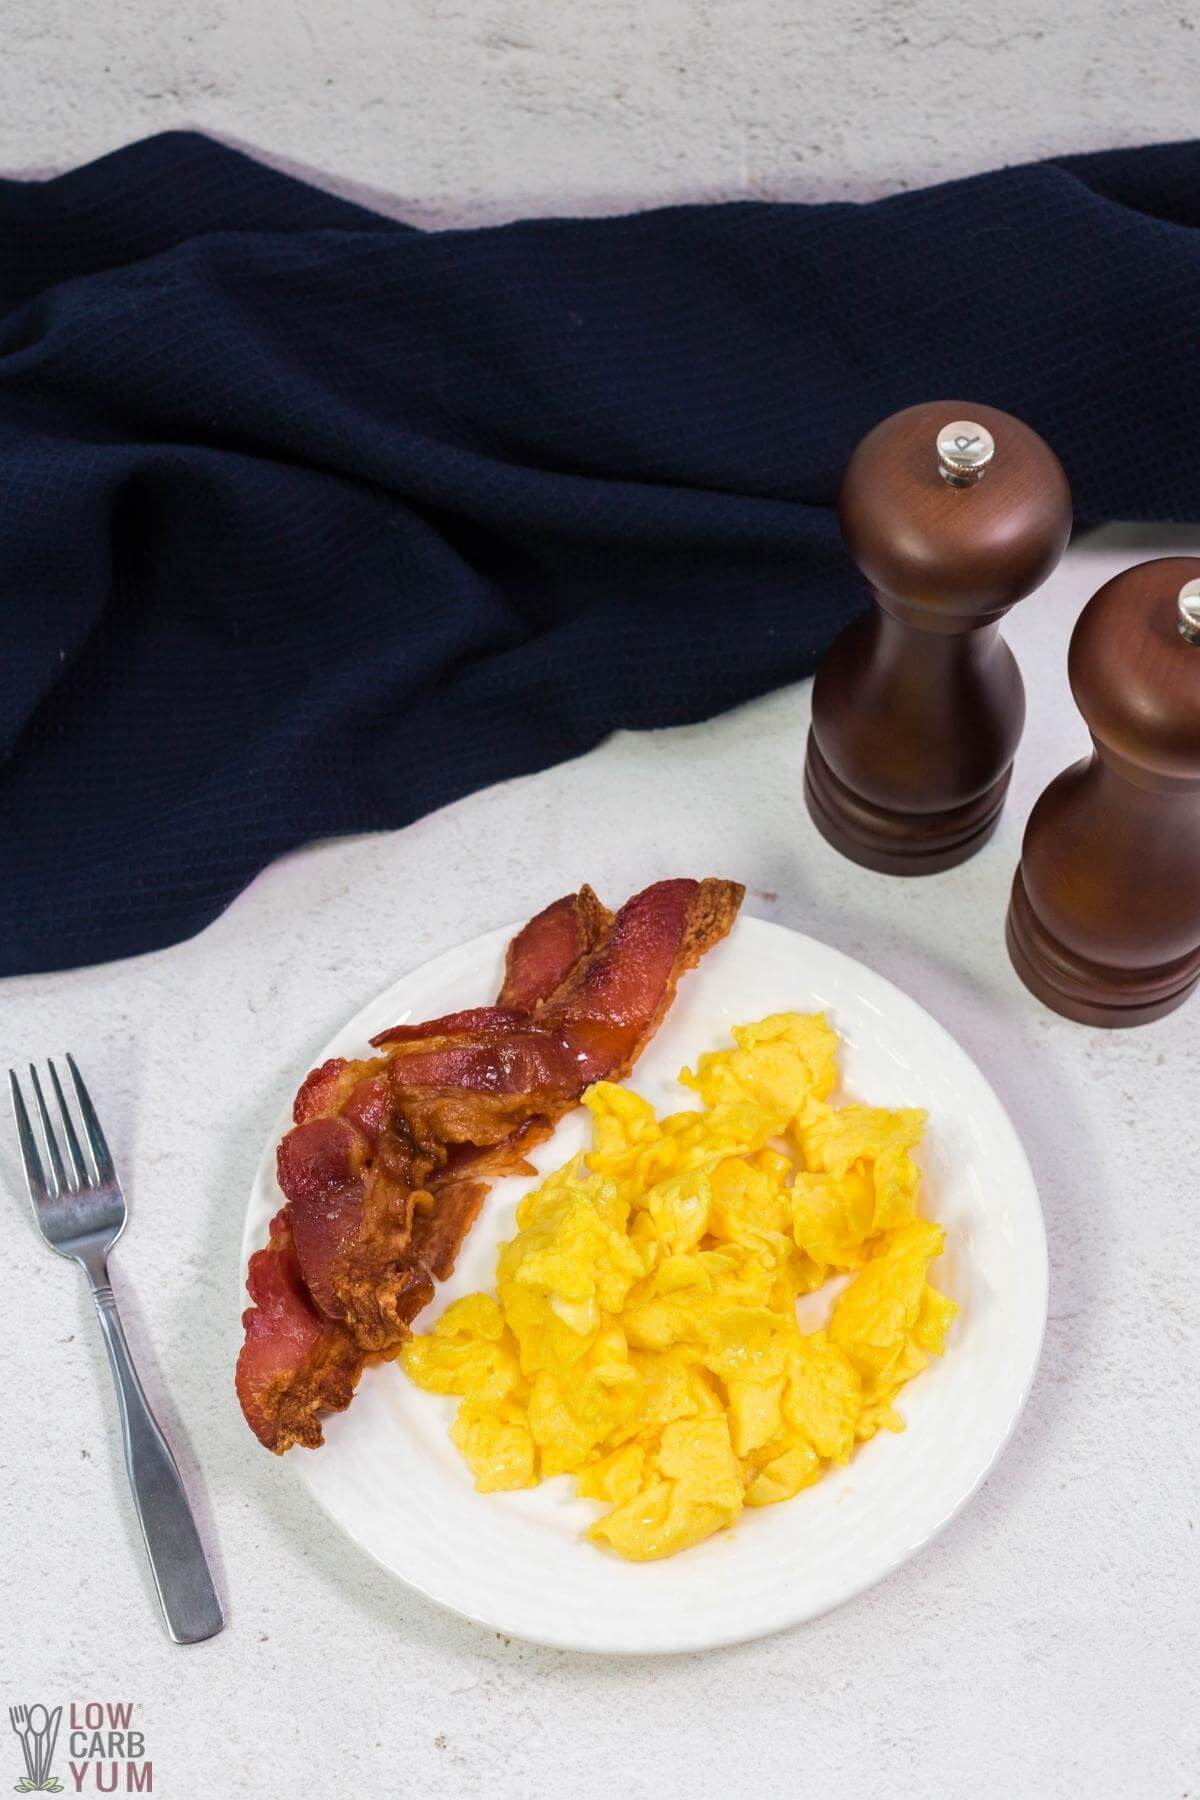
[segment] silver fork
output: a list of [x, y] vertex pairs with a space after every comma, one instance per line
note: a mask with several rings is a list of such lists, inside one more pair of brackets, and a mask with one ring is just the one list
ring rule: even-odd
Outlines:
[[72, 1055], [67, 1056], [87, 1153], [86, 1162], [56, 1067], [48, 1063], [66, 1149], [66, 1165], [35, 1066], [30, 1065], [29, 1075], [43, 1134], [49, 1170], [47, 1174], [16, 1073], [10, 1070], [13, 1109], [25, 1173], [38, 1229], [52, 1249], [78, 1263], [87, 1274], [105, 1342], [120, 1405], [125, 1460], [137, 1512], [168, 1631], [177, 1644], [203, 1641], [223, 1629], [223, 1615], [178, 1469], [138, 1378], [108, 1277], [107, 1257], [126, 1225], [127, 1206], [99, 1120]]

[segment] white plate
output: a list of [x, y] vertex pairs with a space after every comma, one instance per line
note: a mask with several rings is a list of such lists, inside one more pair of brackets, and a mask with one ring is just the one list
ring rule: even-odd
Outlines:
[[[946, 1352], [900, 1396], [908, 1430], [869, 1441], [849, 1462], [788, 1503], [746, 1512], [734, 1527], [662, 1563], [631, 1564], [585, 1541], [581, 1532], [601, 1508], [573, 1497], [567, 1477], [528, 1492], [479, 1496], [447, 1433], [457, 1401], [420, 1392], [393, 1364], [367, 1370], [350, 1410], [326, 1420], [323, 1449], [293, 1449], [285, 1460], [342, 1530], [387, 1569], [430, 1598], [500, 1632], [551, 1646], [607, 1653], [681, 1652], [745, 1641], [812, 1618], [875, 1584], [930, 1540], [968, 1500], [999, 1456], [1021, 1412], [1038, 1360], [1046, 1311], [1047, 1265], [1043, 1223], [1032, 1173], [1010, 1119], [978, 1069], [942, 1028], [887, 981], [835, 950], [777, 925], [745, 917], [681, 984], [673, 1009], [634, 1071], [631, 1084], [663, 1110], [696, 1103], [675, 1082], [677, 1071], [703, 1051], [726, 1044], [729, 1026], [778, 1010], [825, 1010], [844, 1041], [843, 1092], [877, 1104], [927, 1107], [925, 1210], [947, 1228], [948, 1242], [933, 1278], [961, 1307]], [[362, 1054], [369, 1036], [393, 1024], [483, 1003], [497, 992], [510, 930], [481, 937], [402, 978], [352, 1020], [319, 1057]], [[450, 1298], [492, 1286], [497, 1246], [514, 1232], [514, 1209], [530, 1180], [497, 1181], [450, 1280], [421, 1319], [427, 1327]], [[284, 1116], [263, 1155], [248, 1207], [242, 1262], [261, 1243], [280, 1198], [274, 1175], [274, 1145], [291, 1122]], [[583, 1118], [570, 1114], [533, 1159], [543, 1171], [557, 1166], [586, 1141]]]

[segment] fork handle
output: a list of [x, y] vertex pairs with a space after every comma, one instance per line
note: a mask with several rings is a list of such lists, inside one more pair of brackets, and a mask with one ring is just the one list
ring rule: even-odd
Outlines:
[[224, 1619], [184, 1487], [170, 1449], [146, 1398], [126, 1339], [111, 1285], [105, 1280], [97, 1280], [88, 1273], [119, 1401], [126, 1466], [147, 1552], [169, 1634], [176, 1643], [187, 1644], [209, 1639], [223, 1628]]

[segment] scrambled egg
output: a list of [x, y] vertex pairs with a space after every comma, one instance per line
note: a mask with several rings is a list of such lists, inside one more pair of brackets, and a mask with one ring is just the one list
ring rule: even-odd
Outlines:
[[[784, 1013], [733, 1030], [734, 1048], [706, 1055], [679, 1078], [703, 1106], [659, 1119], [644, 1098], [601, 1081], [583, 1097], [593, 1122], [593, 1147], [550, 1176], [520, 1204], [517, 1237], [499, 1252], [496, 1298], [477, 1293], [449, 1305], [431, 1331], [404, 1346], [401, 1364], [422, 1389], [463, 1397], [451, 1433], [481, 1492], [531, 1487], [544, 1477], [570, 1473], [580, 1493], [606, 1505], [588, 1535], [630, 1559], [670, 1556], [735, 1522], [743, 1510], [790, 1499], [879, 1430], [904, 1429], [894, 1403], [898, 1390], [940, 1352], [957, 1308], [926, 1281], [944, 1242], [941, 1227], [917, 1215], [919, 1172], [911, 1153], [922, 1135], [923, 1112], [828, 1103], [837, 1081], [837, 1037], [823, 1015]], [[801, 1332], [795, 1302], [834, 1275], [848, 1275], [822, 1331]]]

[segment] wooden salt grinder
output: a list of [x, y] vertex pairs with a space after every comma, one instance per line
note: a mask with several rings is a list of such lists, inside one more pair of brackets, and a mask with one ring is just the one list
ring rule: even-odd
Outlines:
[[838, 503], [845, 544], [873, 590], [874, 607], [837, 637], [816, 673], [805, 779], [806, 798], [813, 820], [828, 841], [854, 862], [888, 874], [925, 874], [947, 869], [971, 856], [987, 839], [998, 821], [1024, 719], [1024, 689], [1015, 660], [999, 634], [999, 623], [1010, 607], [1041, 584], [1056, 566], [1068, 541], [1072, 519], [1070, 491], [1058, 459], [1040, 437], [1016, 418], [988, 406], [951, 400], [914, 406], [887, 418], [861, 441], [847, 465]]
[[1141, 563], [1110, 580], [1090, 600], [1075, 626], [1067, 662], [1072, 693], [1093, 737], [1094, 753], [1058, 776], [1041, 795], [1029, 819], [1008, 915], [1007, 942], [1015, 969], [1034, 994], [1053, 1010], [1079, 1022], [1108, 1027], [1142, 1024], [1180, 1006], [1200, 980], [1200, 558], [1172, 557]]

